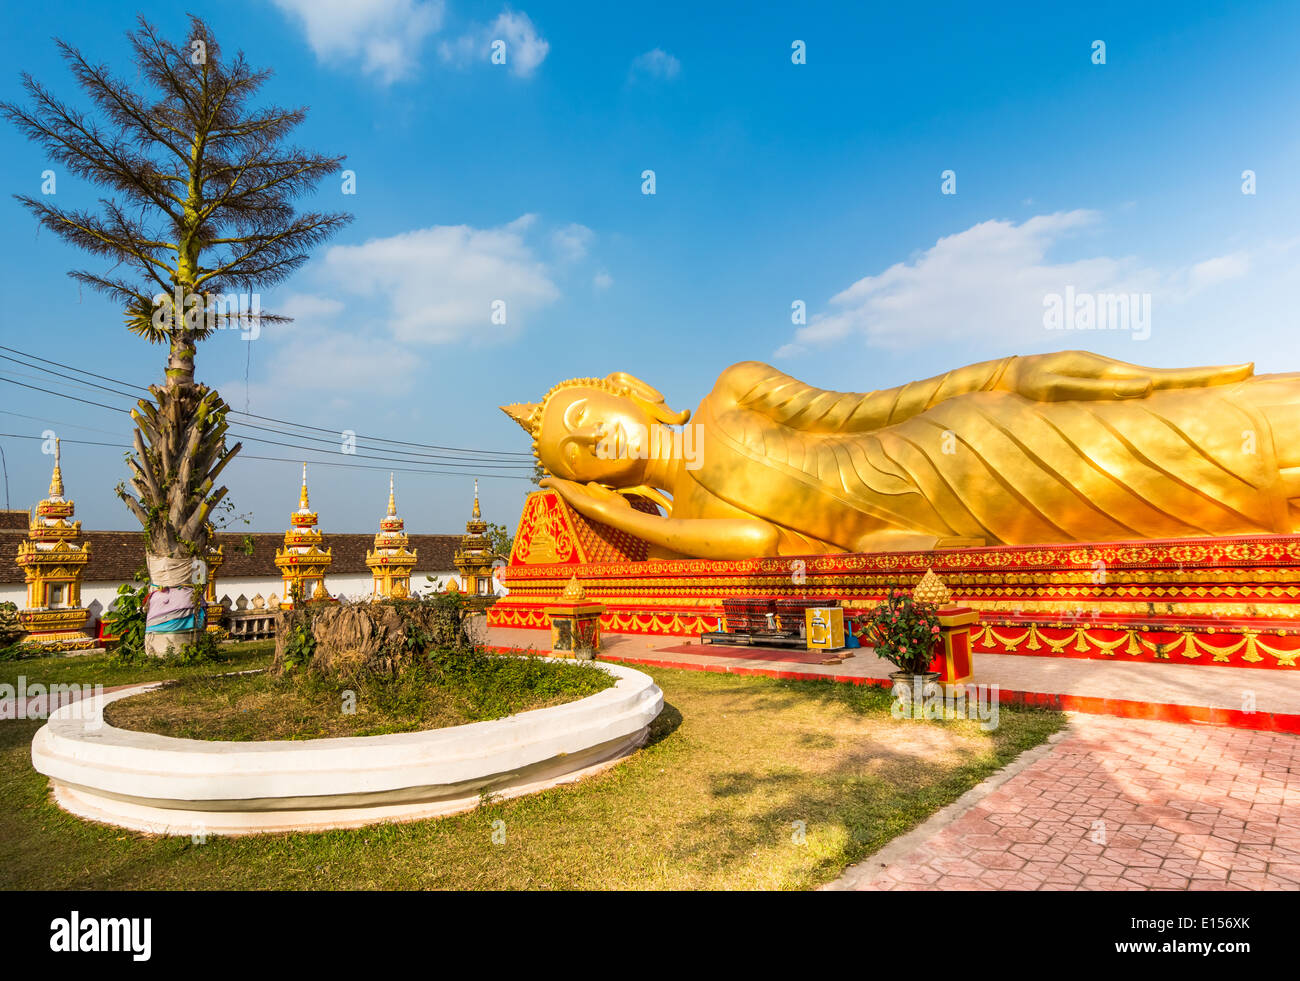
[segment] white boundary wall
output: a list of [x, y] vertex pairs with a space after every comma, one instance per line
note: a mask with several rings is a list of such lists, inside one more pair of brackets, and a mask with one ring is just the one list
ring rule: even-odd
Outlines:
[[[277, 576], [251, 577], [226, 577], [218, 574], [216, 595], [219, 601], [228, 596], [232, 608], [237, 608], [236, 602], [241, 595], [248, 601], [246, 609], [252, 610], [252, 598], [260, 594], [265, 601], [272, 593], [283, 599], [283, 580]], [[81, 603], [92, 612], [91, 629], [115, 601], [121, 581], [84, 581], [81, 588]], [[334, 597], [341, 599], [364, 599], [372, 596], [373, 578], [368, 574], [326, 575], [326, 587]], [[433, 572], [419, 571], [412, 574], [412, 590], [420, 594], [444, 588], [449, 580], [456, 579], [459, 585], [459, 573], [453, 569]], [[25, 608], [27, 600], [26, 586], [23, 582], [0, 584], [0, 601], [13, 602], [20, 610]], [[497, 596], [506, 595], [506, 590], [499, 582], [495, 582]], [[426, 580], [429, 575], [437, 580], [435, 587]]]

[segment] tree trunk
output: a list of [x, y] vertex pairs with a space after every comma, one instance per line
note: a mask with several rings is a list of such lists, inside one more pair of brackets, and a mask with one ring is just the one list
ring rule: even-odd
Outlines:
[[186, 387], [194, 385], [194, 359], [196, 351], [196, 342], [192, 333], [182, 328], [185, 314], [183, 309], [173, 311], [173, 316], [176, 327], [172, 333], [169, 345], [169, 354], [166, 372], [166, 383], [168, 388]]
[[145, 633], [144, 651], [147, 655], [161, 659], [177, 654], [186, 646], [197, 641], [204, 631], [195, 629], [187, 631], [166, 633], [150, 632]]
[[160, 657], [196, 640], [202, 635], [203, 587], [212, 530], [209, 520], [212, 510], [226, 495], [226, 487], [214, 488], [215, 480], [240, 447], [225, 448], [226, 406], [215, 391], [179, 379], [193, 372], [193, 347], [173, 344], [166, 387], [152, 386], [153, 401], [142, 399], [132, 414], [137, 426], [134, 436], [135, 452], [128, 460], [138, 499], [119, 487], [119, 494], [144, 527], [151, 589], [147, 607], [146, 651]]
[[183, 557], [148, 554], [147, 559], [151, 588], [146, 614], [145, 652], [153, 656], [164, 657], [197, 640], [205, 629], [204, 585], [206, 578], [206, 568], [202, 568], [203, 576], [199, 575], [199, 560]]

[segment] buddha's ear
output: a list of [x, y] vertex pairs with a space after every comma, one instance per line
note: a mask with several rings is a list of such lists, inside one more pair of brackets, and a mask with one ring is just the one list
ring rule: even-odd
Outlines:
[[618, 387], [626, 388], [630, 396], [642, 404], [657, 422], [674, 425], [684, 424], [690, 417], [690, 410], [676, 412], [666, 405], [663, 394], [643, 380], [625, 372], [614, 372], [607, 376], [606, 381]]

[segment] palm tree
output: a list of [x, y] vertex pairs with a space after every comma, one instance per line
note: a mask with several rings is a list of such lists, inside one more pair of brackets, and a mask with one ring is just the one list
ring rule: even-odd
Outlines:
[[[343, 157], [326, 157], [283, 142], [306, 115], [306, 109], [254, 108], [249, 103], [272, 72], [250, 69], [241, 53], [226, 61], [205, 22], [191, 16], [188, 36], [180, 46], [164, 38], [143, 17], [128, 35], [140, 77], [150, 89], [142, 94], [64, 41], [55, 42], [94, 109], [87, 113], [61, 100], [26, 73], [21, 78], [31, 104], [0, 103], [1, 114], [72, 173], [104, 189], [97, 208], [79, 211], [59, 208], [46, 199], [17, 195], [41, 224], [69, 242], [112, 263], [107, 272], [71, 271], [70, 276], [120, 302], [129, 331], [169, 348], [165, 380], [134, 408], [134, 453], [129, 455], [130, 485], [118, 484], [117, 492], [145, 529], [151, 579], [163, 587], [183, 585], [193, 560], [208, 554], [211, 511], [228, 493], [215, 482], [240, 445], [227, 446], [227, 406], [216, 391], [194, 381], [196, 344], [220, 328], [241, 327], [255, 336], [262, 323], [287, 319], [262, 312], [251, 292], [280, 282], [306, 260], [310, 251], [352, 219], [347, 213], [296, 213], [293, 202], [339, 169]], [[194, 632], [164, 636], [156, 652], [192, 638]]]

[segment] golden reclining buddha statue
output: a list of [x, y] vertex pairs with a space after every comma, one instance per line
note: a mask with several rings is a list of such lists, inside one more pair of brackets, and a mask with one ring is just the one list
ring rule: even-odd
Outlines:
[[[980, 362], [900, 387], [863, 394], [817, 389], [761, 362], [742, 362], [725, 370], [694, 413], [674, 412], [653, 387], [627, 373], [561, 382], [540, 401], [502, 407], [533, 436], [534, 453], [549, 475], [543, 481], [581, 514], [649, 542], [651, 557], [736, 558], [1007, 544], [1055, 543], [1294, 532], [1300, 520], [1300, 374], [1255, 375], [1251, 364], [1187, 369], [1150, 369], [1079, 350]], [[631, 506], [628, 496], [647, 497], [660, 505], [662, 516]]]

